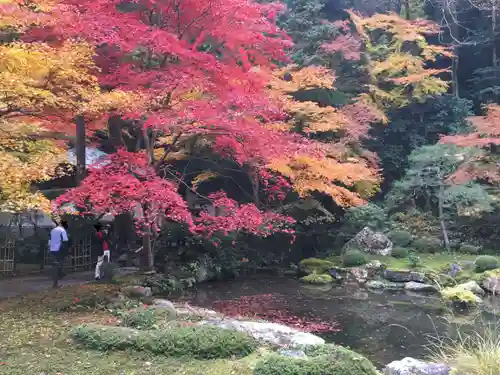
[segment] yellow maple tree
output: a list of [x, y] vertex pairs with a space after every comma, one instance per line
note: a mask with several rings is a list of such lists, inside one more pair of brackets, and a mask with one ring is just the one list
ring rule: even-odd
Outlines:
[[283, 122], [266, 124], [269, 128], [284, 132], [298, 132], [319, 136], [323, 133], [337, 133], [339, 140], [334, 143], [323, 143], [321, 147], [328, 157], [317, 158], [306, 155], [285, 156], [269, 163], [268, 168], [288, 178], [294, 190], [304, 199], [317, 192], [330, 196], [339, 206], [348, 207], [362, 204], [369, 196], [374, 194], [380, 181], [377, 169], [361, 156], [348, 156], [353, 153], [348, 143], [356, 140], [360, 134], [366, 133], [369, 123], [374, 120], [383, 121], [384, 117], [378, 111], [374, 111], [358, 97], [352, 103], [341, 108], [335, 108], [331, 106], [322, 106], [316, 102], [295, 100], [295, 93], [313, 90], [335, 90], [335, 73], [323, 67], [313, 66], [302, 68], [292, 65], [273, 72], [269, 87], [270, 94], [282, 103], [282, 107], [289, 118]]
[[393, 13], [385, 14], [376, 14], [370, 17], [363, 17], [350, 9], [348, 13], [356, 32], [356, 37], [364, 44], [363, 57], [372, 81], [367, 87], [369, 92], [362, 95], [365, 102], [382, 110], [389, 107], [402, 107], [408, 104], [413, 100], [423, 101], [430, 95], [438, 95], [446, 92], [448, 88], [448, 83], [440, 78], [439, 74], [446, 72], [450, 69], [434, 69], [428, 67], [428, 63], [435, 62], [438, 56], [452, 57], [453, 55], [446, 46], [430, 45], [425, 37], [439, 33], [439, 26], [434, 22], [420, 19], [414, 20], [407, 20]]
[[360, 181], [370, 183], [375, 186], [379, 183], [379, 177], [376, 172], [368, 167], [363, 161], [356, 159], [348, 161], [342, 161], [331, 158], [318, 159], [303, 155], [287, 159], [277, 160], [269, 164], [269, 168], [287, 177], [292, 183], [294, 190], [303, 198], [310, 196], [313, 192], [319, 192], [330, 196], [339, 206], [344, 207], [357, 206], [363, 204], [365, 200], [356, 189], [357, 185]]
[[38, 129], [31, 124], [14, 123], [0, 120], [0, 176], [0, 210], [6, 212], [20, 212], [30, 210], [42, 210], [50, 213], [50, 201], [33, 187], [33, 183], [50, 180], [63, 171], [56, 168], [66, 160], [65, 151], [57, 146], [50, 140], [36, 139], [32, 137]]
[[[312, 133], [334, 131], [340, 129], [348, 120], [342, 112], [330, 106], [320, 106], [318, 103], [310, 101], [298, 101], [293, 98], [292, 94], [301, 91], [320, 89], [334, 90], [335, 75], [327, 69], [319, 66], [311, 66], [302, 68], [292, 65], [281, 69], [274, 71], [269, 86], [270, 94], [280, 100], [284, 110], [291, 116], [287, 122], [288, 129], [296, 128], [303, 131]], [[276, 128], [276, 124], [272, 125]]]
[[11, 37], [10, 43], [0, 44], [0, 127], [0, 151], [2, 180], [0, 184], [0, 209], [14, 211], [39, 208], [50, 212], [50, 206], [47, 200], [33, 188], [33, 182], [42, 181], [55, 177], [57, 173], [57, 166], [64, 161], [66, 153], [49, 138], [53, 131], [67, 133], [74, 132], [73, 118], [78, 115], [83, 115], [87, 120], [100, 119], [105, 112], [119, 108], [133, 107], [141, 102], [139, 95], [118, 91], [102, 91], [96, 76], [97, 70], [94, 62], [95, 48], [87, 43], [71, 40], [55, 46], [39, 42], [23, 43], [16, 38], [32, 25], [44, 25], [45, 17], [52, 4], [50, 0], [33, 1], [29, 0], [3, 0], [0, 4], [0, 32]]

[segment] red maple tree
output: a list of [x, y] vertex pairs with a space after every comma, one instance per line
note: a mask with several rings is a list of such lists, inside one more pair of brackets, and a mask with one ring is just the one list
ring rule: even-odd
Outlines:
[[138, 228], [146, 234], [159, 227], [159, 219], [186, 222], [194, 232], [210, 236], [216, 232], [243, 231], [264, 236], [276, 231], [289, 232], [288, 226], [293, 220], [277, 214], [264, 212], [252, 204], [240, 205], [220, 192], [207, 197], [218, 210], [217, 217], [203, 211], [199, 217], [192, 218], [185, 203], [178, 193], [178, 186], [186, 182], [170, 171], [167, 156], [186, 139], [203, 139], [212, 150], [246, 167], [265, 182], [264, 186], [276, 196], [283, 197], [282, 189], [287, 183], [282, 179], [271, 179], [265, 164], [279, 155], [292, 155], [299, 152], [318, 152], [319, 148], [295, 135], [278, 132], [262, 126], [263, 122], [280, 118], [284, 115], [273, 99], [264, 93], [267, 81], [266, 72], [278, 61], [286, 61], [286, 48], [291, 44], [288, 37], [275, 25], [274, 17], [280, 6], [259, 4], [243, 0], [148, 0], [130, 1], [106, 0], [62, 0], [51, 10], [56, 17], [48, 30], [52, 35], [83, 39], [96, 46], [96, 64], [101, 68], [98, 76], [102, 86], [134, 93], [139, 98], [126, 117], [136, 128], [147, 151], [130, 153], [122, 150], [111, 156], [105, 165], [95, 166], [82, 184], [59, 198], [57, 204], [72, 202], [84, 212], [113, 213], [139, 211], [135, 216]]

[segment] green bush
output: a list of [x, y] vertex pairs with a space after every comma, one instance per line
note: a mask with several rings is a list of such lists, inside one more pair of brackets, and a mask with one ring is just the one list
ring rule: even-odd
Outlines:
[[408, 257], [409, 253], [409, 250], [403, 247], [394, 247], [392, 250], [391, 255], [395, 258], [401, 259], [404, 258]]
[[445, 302], [458, 303], [463, 304], [469, 306], [476, 306], [478, 302], [478, 298], [470, 291], [457, 286], [458, 287], [447, 287], [441, 290], [441, 296]]
[[415, 253], [414, 252], [410, 252], [407, 258], [408, 258], [408, 264], [410, 268], [415, 268], [421, 265], [421, 260], [419, 256]]
[[335, 266], [333, 263], [327, 260], [315, 258], [306, 258], [308, 259], [303, 259], [300, 263], [301, 267], [308, 273], [313, 274], [311, 273], [323, 274], [329, 269]]
[[463, 244], [459, 247], [459, 251], [460, 253], [474, 255], [479, 253], [480, 249], [480, 247], [472, 245], [467, 244]]
[[117, 350], [133, 350], [174, 357], [187, 356], [198, 359], [209, 359], [239, 357], [243, 357], [254, 351], [257, 346], [257, 342], [244, 333], [208, 326], [187, 326], [173, 325], [167, 330], [141, 331], [130, 328], [98, 325], [79, 325], [71, 331], [72, 338], [83, 346], [100, 351]]
[[475, 263], [476, 272], [482, 272], [499, 268], [498, 260], [496, 257], [487, 255], [483, 255], [476, 258]]
[[153, 327], [160, 319], [169, 320], [174, 317], [173, 312], [167, 309], [147, 308], [142, 307], [137, 309], [118, 314], [121, 318], [121, 325], [127, 327], [139, 329], [149, 329]]
[[390, 232], [389, 235], [388, 235], [390, 239], [395, 245], [403, 247], [407, 246], [411, 243], [413, 239], [411, 233], [408, 232], [403, 230], [397, 230]]
[[413, 243], [413, 247], [417, 252], [422, 253], [434, 253], [438, 252], [442, 249], [442, 245], [440, 240], [436, 238], [426, 237], [421, 237], [423, 238], [416, 239]]
[[368, 259], [365, 253], [362, 252], [358, 250], [349, 250], [344, 253], [342, 257], [342, 263], [345, 267], [349, 267], [360, 266], [365, 264], [368, 263]]
[[326, 344], [315, 347], [310, 347], [306, 348], [306, 353], [309, 357], [309, 359], [292, 358], [276, 355], [265, 358], [257, 364], [252, 375], [377, 375], [378, 373], [376, 369], [371, 362], [362, 356], [345, 348], [334, 345]]
[[312, 273], [312, 274], [305, 276], [300, 279], [303, 282], [313, 284], [321, 285], [331, 283], [334, 281], [333, 277], [327, 274], [320, 274]]

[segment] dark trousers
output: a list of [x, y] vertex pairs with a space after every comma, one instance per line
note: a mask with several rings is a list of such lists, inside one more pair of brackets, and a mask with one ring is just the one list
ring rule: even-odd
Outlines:
[[[65, 258], [64, 253], [61, 249], [60, 251], [55, 252], [51, 252], [52, 259], [53, 263], [53, 267], [57, 270], [57, 278], [59, 279], [63, 277], [64, 275], [63, 269], [64, 259]], [[56, 272], [53, 273], [56, 274]]]

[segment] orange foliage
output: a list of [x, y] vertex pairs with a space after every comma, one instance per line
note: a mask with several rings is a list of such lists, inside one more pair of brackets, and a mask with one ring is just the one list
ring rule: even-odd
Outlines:
[[268, 168], [288, 178], [295, 191], [304, 198], [316, 192], [328, 195], [341, 207], [348, 207], [363, 204], [365, 198], [376, 191], [380, 180], [377, 163], [372, 154], [364, 153], [359, 157], [348, 157], [352, 152], [348, 144], [366, 135], [371, 123], [378, 119], [377, 116], [365, 102], [360, 100], [338, 109], [330, 106], [321, 106], [316, 102], [294, 100], [293, 93], [321, 89], [334, 90], [335, 76], [333, 72], [322, 67], [311, 66], [304, 68], [291, 66], [273, 72], [269, 86], [270, 94], [282, 103], [282, 107], [289, 116], [287, 122], [266, 124], [267, 127], [284, 132], [298, 131], [317, 134], [335, 131], [341, 138], [337, 143], [321, 144], [321, 148], [329, 157], [317, 158], [304, 155], [285, 155], [281, 158], [270, 162]]
[[313, 66], [302, 68], [292, 65], [274, 72], [269, 86], [271, 95], [281, 100], [284, 109], [290, 117], [288, 121], [288, 126], [277, 127], [275, 123], [272, 128], [287, 129], [292, 129], [296, 127], [307, 133], [320, 133], [345, 129], [352, 138], [359, 139], [360, 135], [365, 135], [370, 123], [377, 121], [385, 122], [385, 115], [360, 97], [354, 104], [344, 106], [340, 110], [330, 106], [322, 107], [318, 103], [310, 101], [296, 101], [291, 94], [301, 91], [320, 89], [334, 90], [335, 76], [333, 72], [323, 67]]
[[330, 196], [339, 206], [346, 207], [361, 205], [365, 202], [357, 192], [350, 190], [346, 187], [354, 188], [356, 184], [361, 181], [369, 182], [376, 186], [379, 182], [379, 176], [359, 159], [354, 159], [343, 161], [331, 158], [325, 158], [320, 160], [311, 158], [306, 156], [298, 156], [287, 160], [277, 160], [269, 165], [270, 169], [280, 173], [290, 179], [296, 192], [302, 197], [306, 197], [310, 195], [314, 192], [320, 192]]

